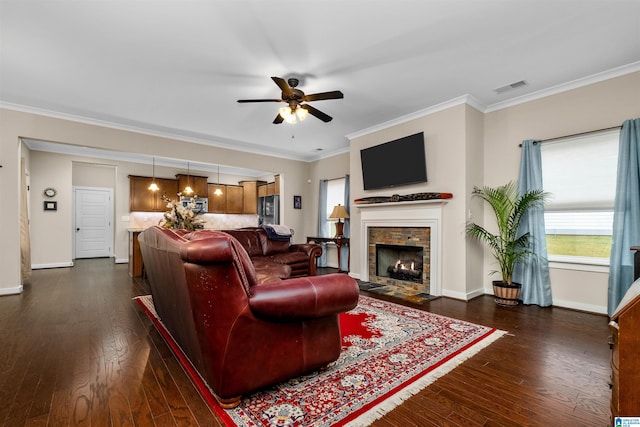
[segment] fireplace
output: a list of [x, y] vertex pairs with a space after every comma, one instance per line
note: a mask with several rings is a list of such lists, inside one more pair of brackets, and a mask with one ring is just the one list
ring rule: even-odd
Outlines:
[[416, 292], [429, 293], [430, 275], [430, 227], [369, 227], [368, 231], [369, 251], [369, 281], [386, 285], [393, 285], [410, 289]]
[[376, 244], [375, 248], [376, 254], [376, 276], [385, 276], [394, 279], [419, 283], [423, 282], [422, 271], [423, 273], [423, 248], [419, 247], [395, 245]]
[[[418, 292], [422, 292], [437, 296], [442, 295], [441, 270], [441, 259], [442, 245], [441, 236], [442, 208], [447, 202], [443, 200], [419, 201], [356, 205], [360, 213], [361, 265], [360, 279], [385, 285], [402, 286]], [[382, 266], [378, 267], [376, 246], [395, 246], [397, 252], [392, 255], [393, 260], [385, 259]], [[392, 263], [394, 268], [399, 259], [405, 268], [397, 268], [401, 274], [394, 277], [387, 272]], [[421, 256], [421, 263], [417, 260]], [[415, 263], [411, 269], [411, 262]]]

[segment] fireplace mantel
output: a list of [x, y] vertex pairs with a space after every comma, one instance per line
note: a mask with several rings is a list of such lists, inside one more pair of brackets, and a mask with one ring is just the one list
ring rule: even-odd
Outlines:
[[440, 199], [423, 200], [400, 202], [362, 204], [355, 204], [360, 210], [361, 262], [361, 279], [365, 281], [369, 280], [368, 263], [369, 236], [368, 227], [430, 227], [431, 268], [430, 285], [430, 293], [437, 296], [442, 295], [441, 266], [442, 242], [441, 232], [442, 226], [442, 209], [448, 201]]
[[410, 205], [420, 205], [424, 204], [433, 205], [444, 205], [448, 202], [444, 199], [431, 199], [429, 200], [419, 200], [411, 201], [395, 202], [373, 203], [367, 203], [355, 204], [354, 206], [360, 209], [372, 208], [389, 207], [402, 207]]

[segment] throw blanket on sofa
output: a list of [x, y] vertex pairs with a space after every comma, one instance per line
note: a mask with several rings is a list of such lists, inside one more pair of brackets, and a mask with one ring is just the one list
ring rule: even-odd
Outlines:
[[266, 232], [270, 240], [285, 241], [289, 241], [293, 234], [293, 230], [289, 227], [285, 225], [271, 224], [263, 224], [262, 227]]

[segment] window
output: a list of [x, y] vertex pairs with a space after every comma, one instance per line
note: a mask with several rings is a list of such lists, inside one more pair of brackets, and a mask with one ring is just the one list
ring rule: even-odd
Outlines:
[[550, 261], [568, 262], [582, 264], [608, 265], [611, 247], [619, 137], [619, 130], [605, 131], [577, 137], [564, 138], [556, 141], [543, 143], [541, 147], [544, 191], [551, 193], [545, 205], [545, 221], [547, 248]]
[[[345, 203], [345, 178], [331, 179], [327, 182], [326, 217], [327, 219], [331, 213], [334, 207], [339, 204], [344, 205]], [[336, 220], [327, 220], [327, 225], [326, 230], [329, 230], [329, 236], [336, 236], [336, 231], [335, 226]]]

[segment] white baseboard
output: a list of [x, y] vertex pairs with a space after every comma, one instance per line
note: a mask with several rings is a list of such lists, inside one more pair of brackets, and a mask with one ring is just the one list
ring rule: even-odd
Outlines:
[[5, 288], [0, 288], [0, 296], [8, 295], [21, 294], [23, 291], [23, 286], [21, 285], [17, 287]]
[[353, 278], [359, 280], [361, 276], [357, 273], [349, 272], [348, 275]]
[[552, 304], [555, 307], [559, 307], [577, 310], [589, 312], [599, 314], [608, 314], [607, 306], [603, 306], [588, 304], [581, 303], [573, 301], [562, 300], [558, 300], [554, 298]]
[[451, 291], [444, 289], [443, 288], [442, 296], [443, 296], [455, 299], [466, 301], [468, 300], [468, 294], [459, 292]]
[[115, 263], [118, 264], [127, 264], [129, 261], [129, 259], [127, 258], [115, 258]]
[[32, 267], [32, 270], [42, 269], [57, 268], [69, 267], [73, 267], [73, 262], [65, 262], [61, 263], [57, 263], [39, 264], [32, 264], [31, 269]]

